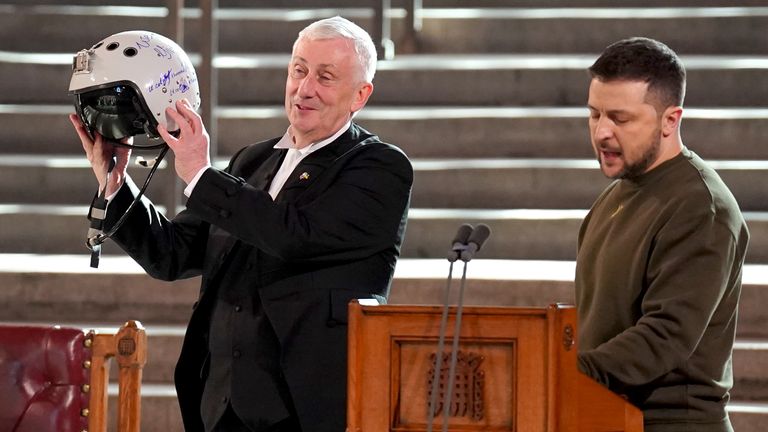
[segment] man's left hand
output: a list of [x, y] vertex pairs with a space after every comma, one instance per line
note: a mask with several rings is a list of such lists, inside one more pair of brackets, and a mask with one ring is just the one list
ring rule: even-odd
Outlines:
[[210, 145], [210, 138], [199, 114], [195, 112], [187, 100], [183, 99], [176, 102], [176, 109], [170, 107], [166, 108], [166, 115], [177, 123], [179, 129], [178, 138], [171, 135], [164, 126], [159, 125], [157, 129], [159, 134], [173, 151], [175, 156], [175, 168], [177, 175], [188, 185], [200, 170], [211, 166], [209, 153]]

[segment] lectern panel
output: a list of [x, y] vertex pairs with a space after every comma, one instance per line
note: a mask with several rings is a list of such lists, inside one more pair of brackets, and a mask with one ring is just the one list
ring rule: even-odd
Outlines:
[[[516, 390], [517, 348], [516, 339], [500, 340], [463, 340], [457, 353], [453, 387], [448, 414], [452, 426], [456, 429], [461, 426], [491, 428], [507, 431], [514, 431]], [[398, 402], [395, 406], [394, 429], [399, 430], [424, 430], [429, 412], [435, 366], [437, 340], [422, 340], [394, 339], [392, 348], [393, 366], [399, 373], [399, 379], [393, 382], [394, 399]], [[435, 425], [440, 425], [445, 414], [446, 389], [448, 381], [452, 352], [445, 351], [439, 364], [438, 382], [435, 409]]]

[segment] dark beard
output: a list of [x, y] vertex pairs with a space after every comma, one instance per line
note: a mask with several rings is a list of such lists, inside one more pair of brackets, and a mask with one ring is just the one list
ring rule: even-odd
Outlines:
[[649, 166], [653, 164], [657, 160], [660, 149], [660, 139], [661, 141], [660, 131], [655, 134], [655, 138], [646, 152], [643, 154], [641, 159], [635, 163], [627, 166], [617, 175], [612, 178], [615, 179], [626, 179], [630, 180], [635, 179], [645, 173]]

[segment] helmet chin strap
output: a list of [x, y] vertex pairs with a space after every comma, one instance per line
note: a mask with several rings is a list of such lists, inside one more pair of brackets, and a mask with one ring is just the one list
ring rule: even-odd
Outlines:
[[106, 238], [103, 232], [104, 221], [106, 216], [106, 210], [107, 206], [106, 193], [107, 185], [109, 184], [110, 176], [116, 164], [116, 156], [113, 154], [108, 168], [106, 174], [105, 185], [93, 201], [89, 209], [88, 216], [90, 222], [90, 226], [88, 230], [86, 245], [91, 251], [91, 257], [90, 266], [93, 268], [98, 268], [101, 252], [101, 245]]
[[106, 190], [109, 183], [110, 176], [116, 164], [116, 155], [112, 157], [107, 171], [105, 185], [91, 204], [88, 213], [88, 218], [90, 221], [90, 226], [87, 234], [86, 245], [91, 251], [90, 267], [94, 268], [98, 268], [101, 254], [101, 245], [115, 233], [123, 224], [127, 219], [130, 212], [141, 199], [158, 167], [165, 156], [169, 148], [167, 144], [161, 143], [163, 147], [155, 161], [146, 179], [139, 192], [131, 203], [119, 219], [108, 232], [104, 233], [104, 223], [106, 216], [108, 201], [106, 198]]

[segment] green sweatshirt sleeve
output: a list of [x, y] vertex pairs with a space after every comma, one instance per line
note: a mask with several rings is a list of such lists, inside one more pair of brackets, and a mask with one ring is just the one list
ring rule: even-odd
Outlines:
[[579, 367], [595, 379], [617, 392], [623, 393], [629, 388], [646, 385], [676, 369], [687, 369], [689, 360], [699, 344], [732, 280], [732, 270], [737, 252], [737, 243], [731, 229], [719, 220], [713, 208], [697, 208], [686, 204], [695, 200], [686, 200], [679, 205], [653, 238], [645, 272], [644, 292], [636, 306], [640, 317], [635, 324], [603, 344], [580, 353]]

